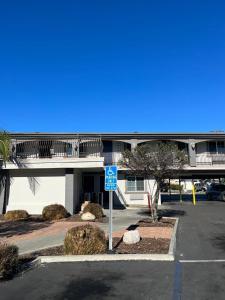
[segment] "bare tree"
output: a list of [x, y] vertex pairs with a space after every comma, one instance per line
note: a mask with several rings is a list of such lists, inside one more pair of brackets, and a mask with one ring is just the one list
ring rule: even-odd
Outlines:
[[[179, 150], [176, 144], [169, 142], [160, 142], [156, 143], [149, 143], [138, 146], [131, 151], [127, 150], [122, 153], [122, 158], [119, 164], [130, 171], [128, 172], [136, 176], [142, 176], [147, 179], [149, 192], [151, 196], [151, 213], [153, 220], [157, 220], [157, 213], [158, 199], [161, 187], [165, 180], [171, 178], [178, 178], [181, 170], [182, 170], [186, 161], [186, 157], [184, 151]], [[154, 179], [154, 186], [151, 188], [149, 181], [149, 179]]]

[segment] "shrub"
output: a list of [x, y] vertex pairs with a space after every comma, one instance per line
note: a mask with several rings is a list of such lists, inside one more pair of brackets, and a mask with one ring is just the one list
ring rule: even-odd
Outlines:
[[9, 211], [4, 215], [4, 219], [10, 221], [21, 220], [28, 219], [29, 217], [29, 215], [27, 211], [23, 210], [11, 210], [13, 211]]
[[62, 219], [68, 217], [69, 214], [63, 205], [57, 204], [53, 204], [45, 207], [44, 208], [42, 212], [42, 216], [44, 220], [48, 220], [49, 221]]
[[182, 191], [183, 187], [182, 185], [176, 184], [170, 184], [170, 188], [171, 190], [175, 190]]
[[107, 248], [107, 242], [104, 231], [103, 231], [99, 228], [89, 224], [87, 225], [83, 225], [69, 229], [67, 233], [64, 240], [64, 250], [65, 254], [74, 255], [79, 255], [96, 254], [105, 253]]
[[89, 212], [91, 213], [98, 219], [102, 218], [104, 216], [102, 208], [98, 203], [91, 203], [87, 204], [84, 208], [83, 213]]
[[18, 270], [19, 266], [18, 251], [18, 247], [14, 245], [9, 245], [5, 243], [0, 243], [0, 278], [7, 279], [12, 277], [14, 273], [16, 273]]

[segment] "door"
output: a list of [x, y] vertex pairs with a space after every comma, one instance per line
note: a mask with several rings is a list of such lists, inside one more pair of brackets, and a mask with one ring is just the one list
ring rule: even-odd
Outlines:
[[94, 191], [94, 176], [90, 175], [87, 175], [83, 176], [83, 192], [86, 193], [93, 193]]

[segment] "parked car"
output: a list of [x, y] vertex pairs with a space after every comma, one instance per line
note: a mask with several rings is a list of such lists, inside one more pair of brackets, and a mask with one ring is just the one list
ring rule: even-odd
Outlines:
[[209, 186], [207, 192], [206, 190], [206, 194], [207, 200], [220, 200], [225, 201], [225, 184], [218, 184], [214, 183]]
[[204, 183], [199, 182], [195, 182], [194, 184], [195, 188], [195, 191], [198, 192], [202, 191], [206, 191], [207, 188], [206, 187], [204, 184]]

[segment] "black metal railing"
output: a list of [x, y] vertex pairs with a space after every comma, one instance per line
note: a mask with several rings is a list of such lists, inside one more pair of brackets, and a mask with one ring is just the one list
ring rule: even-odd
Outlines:
[[64, 158], [75, 157], [79, 158], [92, 156], [97, 157], [101, 156], [102, 150], [102, 145], [101, 138], [95, 138], [81, 137], [78, 139], [68, 139], [58, 140], [54, 139], [50, 140], [40, 140], [36, 139], [30, 140], [13, 140], [11, 150], [12, 148], [12, 156], [18, 158], [24, 159], [31, 158], [49, 158], [60, 157]]

